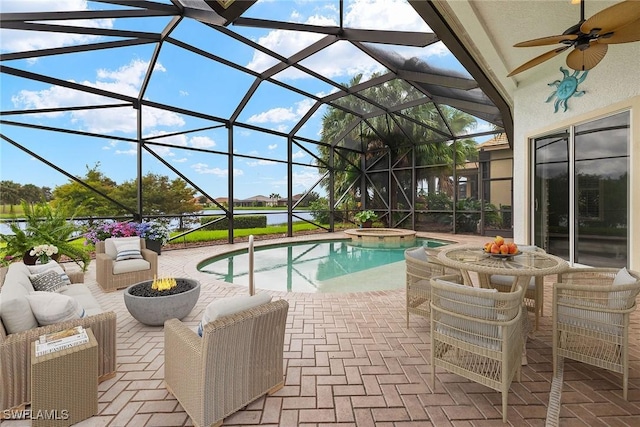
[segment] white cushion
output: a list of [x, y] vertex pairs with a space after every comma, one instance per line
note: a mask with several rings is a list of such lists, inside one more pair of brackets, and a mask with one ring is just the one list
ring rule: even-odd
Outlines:
[[105, 241], [105, 253], [111, 258], [115, 260], [117, 256], [118, 252], [118, 247], [133, 244], [137, 245], [138, 249], [140, 249], [140, 240], [141, 240], [139, 236], [133, 236], [129, 237], [107, 238]]
[[[439, 290], [441, 296], [440, 305], [445, 309], [450, 311], [468, 316], [478, 317], [485, 319], [495, 319], [496, 311], [494, 310], [495, 304], [495, 299], [483, 297], [483, 295], [495, 294], [499, 291], [494, 288], [489, 289], [483, 288], [477, 288], [442, 280], [437, 280], [438, 283], [445, 284], [452, 288], [451, 291]], [[468, 290], [473, 289], [476, 295], [470, 295], [456, 292], [456, 289]]]
[[[7, 333], [10, 334], [21, 332], [37, 327], [38, 323], [32, 312], [30, 305], [26, 297], [30, 292], [19, 282], [10, 278], [9, 272], [11, 272], [12, 267], [10, 266], [4, 283], [0, 291], [2, 298], [0, 302], [1, 306], [0, 310], [2, 314], [2, 321]], [[26, 281], [31, 285], [26, 274]]]
[[[490, 281], [492, 284], [511, 287], [513, 284], [513, 280], [517, 278], [515, 276], [501, 275], [490, 275]], [[535, 289], [535, 277], [531, 277], [528, 285], [528, 289]]]
[[112, 270], [114, 274], [119, 274], [147, 270], [151, 269], [151, 264], [147, 260], [143, 259], [131, 259], [112, 263], [114, 264]]
[[[623, 319], [623, 314], [604, 311], [590, 310], [585, 308], [571, 307], [559, 304], [557, 310], [558, 324], [566, 324], [592, 331], [621, 336], [624, 330], [622, 325]], [[571, 299], [563, 299], [563, 303], [572, 303]], [[594, 308], [606, 309], [606, 307], [594, 305]]]
[[31, 293], [26, 297], [37, 320], [39, 325], [43, 326], [57, 323], [69, 320], [78, 319], [85, 316], [85, 312], [76, 299], [69, 296], [54, 292], [47, 292], [37, 291]]
[[407, 250], [407, 254], [411, 257], [420, 260], [424, 261], [428, 261], [428, 257], [426, 251], [423, 247], [417, 247], [419, 248], [411, 249]]
[[73, 284], [68, 286], [63, 290], [59, 291], [59, 293], [72, 297], [76, 300], [85, 311], [85, 315], [89, 316], [102, 313], [103, 311], [100, 305], [89, 289], [85, 284]]
[[29, 276], [31, 282], [33, 286], [36, 291], [42, 291], [53, 292], [58, 291], [63, 289], [67, 286], [60, 275], [55, 271], [50, 270], [34, 275]]
[[58, 273], [63, 281], [65, 285], [70, 285], [71, 281], [62, 266], [55, 261], [51, 259], [47, 264], [37, 265], [32, 265], [34, 266], [28, 265], [26, 266], [29, 271], [29, 275], [40, 274], [47, 271], [54, 271]]
[[204, 325], [213, 321], [221, 317], [233, 314], [270, 302], [272, 298], [269, 294], [263, 293], [258, 293], [252, 296], [246, 295], [218, 299], [212, 302], [205, 308], [203, 317], [198, 327], [198, 335], [202, 337]]
[[612, 285], [614, 286], [621, 285], [625, 285], [632, 284], [636, 282], [636, 279], [630, 274], [626, 268], [627, 267], [624, 267], [619, 270], [614, 279]]
[[[635, 295], [637, 291], [632, 289], [624, 291], [614, 291], [609, 294], [609, 307], [613, 309], [626, 309], [628, 301], [632, 295]], [[627, 271], [626, 267], [622, 267], [617, 273], [612, 283], [612, 287], [636, 284], [636, 279]]]

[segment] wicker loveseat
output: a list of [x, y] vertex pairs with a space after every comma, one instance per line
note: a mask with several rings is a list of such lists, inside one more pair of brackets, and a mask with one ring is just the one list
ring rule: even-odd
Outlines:
[[[103, 312], [88, 287], [81, 283], [72, 284], [60, 293], [73, 297], [84, 306], [87, 316], [79, 319], [65, 321], [45, 326], [36, 326], [25, 330], [8, 333], [12, 330], [4, 325], [12, 311], [7, 309], [8, 305], [15, 307], [22, 306], [24, 312], [29, 305], [28, 301], [21, 301], [21, 295], [25, 295], [34, 290], [29, 279], [30, 269], [22, 263], [14, 263], [7, 267], [0, 269], [0, 298], [2, 302], [0, 309], [0, 367], [0, 410], [22, 408], [31, 401], [30, 382], [31, 358], [31, 344], [41, 335], [80, 325], [92, 329], [98, 344], [98, 364], [99, 382], [116, 376], [116, 314], [112, 312]], [[69, 274], [71, 281], [75, 282], [83, 278], [85, 274]]]

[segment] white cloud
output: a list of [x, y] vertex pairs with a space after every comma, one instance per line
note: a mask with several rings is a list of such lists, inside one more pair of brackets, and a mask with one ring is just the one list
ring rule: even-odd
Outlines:
[[248, 120], [249, 123], [277, 123], [295, 120], [296, 116], [292, 109], [293, 108], [286, 108], [278, 107], [256, 115], [252, 115]]
[[292, 154], [292, 158], [294, 159], [298, 159], [303, 158], [307, 155], [306, 154], [304, 151], [300, 150]]
[[272, 145], [268, 145], [268, 149], [270, 150], [274, 150], [276, 149], [278, 145], [276, 144], [270, 144]]
[[208, 148], [215, 147], [216, 145], [215, 141], [212, 139], [206, 136], [195, 136], [189, 139], [189, 145], [195, 148]]
[[[127, 142], [122, 143], [128, 147], [128, 149], [115, 149], [114, 153], [118, 155], [136, 155], [137, 153], [137, 143]], [[116, 147], [120, 145], [121, 144], [117, 144]]]
[[[135, 134], [137, 127], [137, 112], [132, 108], [114, 108], [108, 109], [75, 111], [68, 113], [62, 113], [44, 114], [39, 116], [51, 118], [67, 115], [75, 127], [91, 132], [102, 133], [121, 132], [127, 134]], [[113, 99], [73, 90], [57, 86], [52, 87], [38, 91], [22, 90], [11, 98], [14, 105], [18, 108], [32, 109], [51, 108], [66, 106], [79, 106], [120, 102]], [[129, 63], [115, 70], [100, 69], [96, 71], [97, 77], [95, 81], [83, 81], [78, 83], [83, 85], [130, 96], [137, 96], [150, 62], [134, 59]], [[148, 133], [159, 126], [172, 128], [183, 126], [185, 122], [178, 114], [154, 108], [144, 107], [142, 120], [144, 131]], [[156, 71], [165, 72], [165, 68], [159, 62], [155, 67]]]
[[276, 164], [276, 162], [268, 160], [260, 160], [256, 161], [248, 161], [246, 162], [248, 166], [252, 167], [259, 166], [272, 165]]
[[[344, 26], [348, 28], [404, 31], [431, 32], [425, 22], [405, 0], [354, 0], [345, 8]], [[365, 76], [384, 69], [381, 65], [347, 42], [341, 41], [302, 61], [302, 65], [328, 78], [351, 76], [361, 73]], [[322, 35], [302, 32], [296, 33], [280, 30], [273, 30], [257, 40], [259, 44], [285, 57], [289, 57], [320, 39]], [[321, 10], [317, 9], [305, 19], [298, 10], [292, 14], [295, 21], [315, 25], [326, 25], [337, 26], [335, 6]], [[424, 49], [408, 48], [397, 46], [393, 48], [394, 51], [407, 57], [418, 55], [423, 58], [434, 55], [438, 56], [450, 53], [442, 43], [437, 43]], [[275, 64], [278, 60], [256, 50], [247, 67], [261, 73]], [[296, 79], [310, 77], [294, 68], [288, 68], [277, 75], [277, 79]]]
[[[0, 29], [0, 38], [2, 42], [0, 50], [4, 52], [17, 52], [50, 48], [94, 42], [100, 39], [100, 36], [78, 34], [14, 30], [8, 29]], [[89, 10], [86, 0], [9, 0], [2, 0], [2, 13], [16, 12], [65, 11]], [[47, 21], [47, 23], [81, 26], [95, 28], [112, 28], [114, 20], [110, 19], [98, 19], [96, 20], [78, 20], [62, 22], [56, 21]]]
[[183, 163], [187, 161], [189, 159], [185, 158], [182, 158], [178, 159], [173, 159], [172, 162], [177, 163]]
[[[247, 121], [250, 123], [275, 123], [292, 122], [300, 120], [307, 112], [314, 105], [315, 101], [311, 99], [303, 99], [303, 100], [295, 103], [293, 107], [283, 108], [285, 107], [277, 107], [258, 114], [252, 115]], [[284, 129], [277, 129], [284, 132], [288, 127], [284, 127]]]
[[[223, 177], [228, 177], [228, 169], [221, 169], [216, 167], [211, 169], [207, 164], [203, 163], [197, 163], [190, 166], [198, 173], [201, 174], [211, 174], [220, 177], [225, 178]], [[233, 176], [240, 176], [244, 174], [244, 173], [241, 169], [233, 168]]]
[[190, 93], [184, 90], [180, 90], [179, 93], [180, 96], [188, 96], [189, 94]]

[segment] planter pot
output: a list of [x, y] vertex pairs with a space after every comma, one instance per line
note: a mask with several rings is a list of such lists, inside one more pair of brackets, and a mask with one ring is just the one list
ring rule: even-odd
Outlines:
[[157, 240], [153, 240], [145, 239], [145, 242], [146, 248], [151, 250], [155, 252], [159, 255], [161, 254], [162, 242], [163, 241]]
[[361, 224], [362, 229], [363, 228], [370, 228], [372, 227], [372, 223], [374, 222], [370, 221], [366, 221]]
[[132, 289], [137, 286], [151, 286], [152, 280], [142, 282], [129, 286], [124, 293], [124, 302], [129, 312], [135, 319], [144, 324], [152, 326], [162, 326], [166, 320], [173, 318], [182, 319], [189, 314], [197, 302], [200, 292], [200, 283], [196, 280], [181, 278], [175, 278], [179, 282], [187, 282], [193, 286], [190, 290], [177, 294], [161, 296], [136, 296], [131, 293]]

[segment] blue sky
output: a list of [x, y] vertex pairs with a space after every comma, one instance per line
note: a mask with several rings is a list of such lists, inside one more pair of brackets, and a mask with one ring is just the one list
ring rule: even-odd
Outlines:
[[[133, 179], [136, 173], [136, 145], [121, 138], [136, 139], [136, 112], [130, 107], [5, 117], [9, 120], [110, 135], [107, 139], [63, 134], [3, 125], [2, 134], [76, 176], [83, 176], [88, 168], [100, 162], [100, 170], [118, 183]], [[224, 118], [232, 114], [255, 79], [252, 75], [195, 55], [175, 45], [164, 43], [146, 94], [146, 99]], [[166, 134], [214, 126], [213, 122], [159, 109], [144, 108], [142, 120], [144, 137], [156, 137], [155, 141], [171, 145], [152, 147], [155, 152], [212, 196], [227, 196], [229, 163], [227, 155], [185, 150], [184, 146], [228, 153], [228, 131], [224, 127], [161, 138]], [[155, 45], [150, 45], [3, 62], [6, 66], [137, 97]], [[238, 117], [239, 122], [288, 133], [314, 103], [312, 99], [264, 81]], [[95, 104], [97, 96], [3, 74], [0, 81], [2, 111]], [[262, 72], [276, 63], [274, 59], [194, 20], [186, 19], [171, 33], [172, 37], [254, 71]], [[429, 31], [428, 27], [405, 0], [346, 0], [344, 22], [349, 28]], [[260, 0], [243, 16], [320, 25], [338, 25], [338, 0]], [[338, 83], [345, 83], [358, 73], [363, 73], [365, 81], [374, 72], [384, 69], [348, 42], [339, 41], [325, 52], [304, 59], [302, 65]], [[287, 164], [250, 158], [234, 157], [235, 198], [245, 198], [259, 194], [287, 193]], [[69, 182], [67, 177], [3, 140], [0, 144], [1, 165], [0, 179], [51, 187]], [[0, 33], [0, 50], [4, 53], [108, 41], [108, 37], [52, 33], [36, 33], [2, 29]], [[317, 34], [232, 26], [229, 29], [287, 58], [322, 37]], [[281, 160], [287, 159], [287, 138], [242, 128], [234, 128], [234, 154]], [[114, 6], [80, 0], [2, 0], [1, 12], [106, 9]], [[379, 45], [408, 57], [417, 56], [432, 66], [461, 70], [460, 66], [441, 42], [426, 48], [413, 48]], [[330, 94], [334, 87], [305, 73], [289, 68], [276, 75], [275, 79], [318, 96]], [[82, 23], [96, 27], [158, 32], [170, 21], [167, 17], [147, 19], [99, 20]], [[318, 178], [316, 168], [295, 165], [293, 173], [294, 194], [308, 190]], [[318, 140], [324, 108], [320, 108], [296, 135]], [[174, 172], [146, 153], [143, 158], [143, 171], [176, 177]], [[294, 160], [309, 166], [314, 159], [298, 147], [293, 147]], [[102, 97], [98, 102], [111, 105], [122, 101]], [[487, 123], [480, 123], [476, 131], [489, 129]]]

